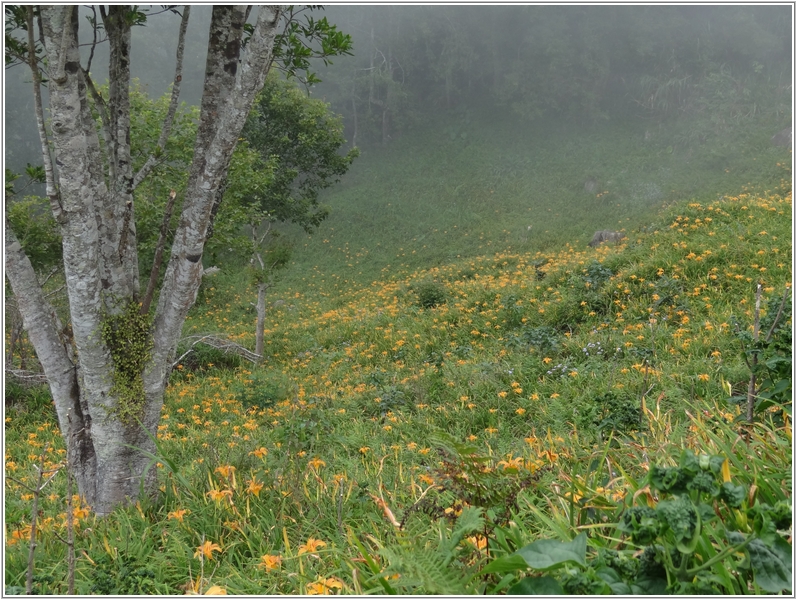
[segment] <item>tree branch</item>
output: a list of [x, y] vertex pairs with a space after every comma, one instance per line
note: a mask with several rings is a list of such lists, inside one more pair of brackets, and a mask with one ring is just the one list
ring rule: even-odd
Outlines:
[[178, 359], [173, 362], [172, 369], [176, 368], [194, 349], [197, 344], [204, 344], [219, 350], [223, 350], [226, 353], [233, 353], [253, 363], [259, 362], [261, 356], [230, 340], [218, 336], [214, 334], [207, 334], [198, 336], [192, 336], [185, 339], [192, 339], [196, 337], [187, 351], [182, 354]]
[[176, 196], [176, 192], [172, 190], [167, 203], [164, 214], [156, 248], [154, 260], [149, 279], [147, 288], [142, 303], [141, 310], [141, 314], [147, 314], [149, 310], [153, 297], [163, 258], [163, 252], [168, 232], [168, 227], [171, 220], [174, 205]]
[[93, 40], [92, 41], [90, 53], [85, 70], [87, 74], [90, 72], [91, 64], [94, 56], [94, 52], [97, 44], [97, 33], [98, 29], [97, 24], [96, 6], [90, 6], [92, 11], [93, 17], [91, 21], [92, 25]]
[[164, 149], [168, 140], [178, 105], [182, 76], [182, 70], [186, 31], [190, 14], [190, 5], [185, 5], [178, 38], [175, 73], [173, 81], [170, 103], [155, 150], [148, 158], [145, 163], [133, 177], [133, 189], [137, 188], [156, 165], [157, 158]]
[[35, 111], [38, 130], [46, 179], [46, 191], [54, 217], [59, 224], [65, 219], [59, 194], [55, 184], [55, 177], [52, 159], [49, 148], [49, 143], [46, 132], [41, 93], [41, 78], [38, 67], [35, 46], [33, 29], [34, 23], [34, 12], [32, 6], [28, 6], [26, 16], [28, 35], [28, 63], [31, 70], [33, 79]]
[[62, 18], [64, 22], [62, 30], [62, 36], [60, 42], [60, 47], [58, 55], [58, 61], [55, 70], [51, 76], [52, 80], [56, 83], [63, 84], [66, 80], [65, 68], [67, 51], [67, 47], [69, 44], [69, 37], [72, 30], [65, 24], [72, 18], [72, 11], [78, 8], [75, 6], [66, 5], [62, 9]]
[[789, 294], [789, 290], [790, 289], [786, 288], [777, 313], [775, 318], [765, 338], [765, 342], [769, 342], [782, 316], [784, 307]]

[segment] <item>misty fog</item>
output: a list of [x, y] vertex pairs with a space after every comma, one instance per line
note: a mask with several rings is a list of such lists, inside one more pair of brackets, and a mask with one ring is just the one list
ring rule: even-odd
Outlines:
[[[641, 80], [654, 77], [659, 87], [678, 87], [680, 79], [694, 79], [700, 74], [731, 71], [740, 84], [749, 73], [761, 73], [764, 85], [791, 89], [791, 23], [789, 6], [464, 6], [454, 7], [330, 5], [319, 13], [354, 38], [354, 57], [337, 57], [329, 69], [319, 63], [316, 68], [322, 82], [312, 90], [332, 103], [333, 108], [347, 117], [347, 127], [352, 131], [351, 84], [376, 70], [382, 86], [388, 79], [397, 96], [386, 135], [400, 134], [403, 125], [423, 120], [424, 113], [488, 105], [526, 117], [548, 118], [559, 116], [586, 122], [596, 119], [641, 117], [641, 97], [652, 88]], [[147, 25], [133, 30], [132, 71], [153, 98], [166, 93], [172, 78], [179, 15], [152, 6]], [[30, 77], [23, 64], [5, 71], [6, 160], [13, 169], [36, 160], [37, 144], [33, 123]], [[202, 86], [204, 54], [211, 6], [198, 5], [192, 14], [187, 41], [181, 99], [192, 106], [198, 104]], [[103, 82], [107, 76], [107, 44], [98, 44], [90, 69], [96, 81]], [[84, 59], [88, 58], [92, 32], [86, 19], [81, 31]], [[657, 102], [687, 103], [685, 98], [673, 93]], [[81, 7], [81, 19], [91, 18], [91, 8]], [[669, 106], [663, 112], [686, 110], [685, 106]]]
[[[324, 99], [343, 119], [347, 140], [363, 152], [343, 184], [354, 186], [366, 172], [387, 182], [390, 166], [417, 149], [436, 147], [427, 174], [442, 182], [451, 173], [450, 189], [457, 190], [459, 170], [478, 174], [493, 202], [522, 194], [533, 204], [562, 191], [619, 197], [618, 209], [630, 214], [699, 191], [691, 179], [705, 179], [705, 173], [740, 173], [753, 164], [750, 150], [770, 147], [774, 136], [791, 126], [791, 22], [789, 6], [331, 6], [318, 13], [354, 39], [354, 55], [334, 57], [328, 67], [318, 60], [313, 68], [322, 82], [308, 87], [311, 96]], [[146, 26], [133, 29], [132, 72], [153, 100], [168, 92], [173, 73], [178, 15], [152, 6]], [[26, 163], [41, 164], [27, 65], [17, 65], [5, 71], [5, 158], [7, 167], [19, 172]], [[189, 105], [198, 105], [203, 79], [203, 65], [210, 6], [197, 6], [192, 13], [186, 48], [181, 99]], [[474, 227], [491, 212], [474, 200], [466, 207], [441, 189], [428, 197], [409, 189], [404, 200], [391, 203], [391, 209], [418, 203], [450, 202], [461, 217], [460, 227]], [[661, 156], [652, 162], [613, 164], [613, 138], [629, 140], [628, 151]], [[107, 70], [107, 47], [98, 44], [90, 67], [96, 81], [104, 82]], [[89, 58], [91, 9], [81, 8], [84, 61]], [[331, 223], [344, 227], [358, 224], [356, 213], [335, 222], [335, 189], [324, 195], [333, 208]], [[522, 241], [529, 215], [517, 214], [519, 232], [508, 241]], [[411, 240], [426, 234], [418, 222], [405, 233]], [[545, 181], [556, 169], [563, 169], [556, 181]], [[583, 235], [594, 225], [584, 216]], [[535, 189], [523, 177], [535, 178]]]

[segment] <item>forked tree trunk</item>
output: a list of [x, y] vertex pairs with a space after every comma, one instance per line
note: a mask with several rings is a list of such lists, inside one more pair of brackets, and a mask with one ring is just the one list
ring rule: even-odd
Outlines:
[[102, 331], [109, 315], [119, 315], [129, 303], [139, 303], [138, 258], [135, 239], [133, 191], [142, 178], [133, 173], [130, 140], [130, 32], [129, 7], [114, 5], [100, 11], [110, 44], [110, 90], [103, 116], [105, 147], [101, 147], [87, 95], [94, 85], [81, 67], [77, 41], [78, 19], [77, 6], [41, 6], [38, 10], [48, 66], [52, 139], [57, 170], [47, 188], [59, 192], [51, 196], [63, 239], [63, 255], [75, 350], [63, 336], [54, 310], [47, 302], [21, 245], [6, 224], [6, 273], [15, 294], [27, 330], [49, 382], [79, 492], [99, 516], [109, 513], [116, 505], [137, 498], [140, 488], [152, 492], [154, 480], [141, 482], [148, 458], [142, 451], [155, 452], [150, 436], [155, 436], [170, 368], [185, 318], [196, 297], [202, 274], [202, 257], [212, 204], [247, 116], [270, 66], [280, 8], [262, 7], [244, 53], [241, 48], [248, 9], [244, 6], [214, 6], [198, 135], [183, 208], [151, 328], [151, 349], [141, 377], [144, 390], [141, 407], [134, 420], [118, 418], [122, 401], [113, 383], [119, 372], [112, 358], [113, 350]]

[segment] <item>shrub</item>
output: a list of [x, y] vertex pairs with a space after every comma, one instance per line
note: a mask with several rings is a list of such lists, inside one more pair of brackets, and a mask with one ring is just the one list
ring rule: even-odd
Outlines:
[[446, 303], [447, 300], [445, 291], [442, 285], [437, 282], [431, 281], [414, 284], [411, 289], [417, 295], [417, 304], [423, 308], [433, 308], [439, 305]]
[[358, 403], [358, 407], [365, 416], [382, 418], [391, 412], [413, 409], [413, 395], [399, 386], [386, 386], [377, 391], [375, 396], [368, 395], [361, 397]]
[[626, 395], [619, 395], [614, 392], [607, 392], [595, 397], [595, 404], [598, 411], [594, 423], [601, 432], [605, 430], [626, 433], [639, 429], [641, 416], [639, 402], [635, 399]]

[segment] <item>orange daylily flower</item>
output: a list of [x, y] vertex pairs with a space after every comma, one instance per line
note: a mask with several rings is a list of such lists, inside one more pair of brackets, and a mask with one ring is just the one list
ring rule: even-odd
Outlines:
[[250, 454], [254, 455], [259, 458], [263, 458], [268, 454], [268, 450], [264, 447], [261, 447], [256, 450], [252, 451]]
[[329, 595], [333, 589], [343, 589], [343, 584], [339, 579], [332, 577], [334, 578], [320, 579], [315, 582], [307, 585], [307, 595]]
[[219, 545], [208, 540], [198, 547], [194, 555], [196, 557], [202, 556], [209, 560], [213, 560], [213, 551], [221, 552], [222, 550]]
[[228, 478], [235, 472], [236, 468], [231, 465], [223, 465], [216, 468], [215, 472], [220, 474], [223, 478]]
[[213, 585], [205, 591], [203, 595], [227, 595], [226, 589], [222, 587], [217, 585]]
[[259, 492], [264, 486], [264, 484], [258, 481], [258, 480], [254, 478], [249, 481], [249, 485], [246, 489], [246, 491], [259, 497]]
[[315, 552], [319, 548], [324, 547], [327, 545], [324, 541], [316, 539], [311, 537], [305, 544], [299, 546], [298, 550], [298, 554], [311, 553]]
[[326, 463], [322, 460], [320, 458], [316, 457], [309, 461], [308, 464], [316, 469], [317, 469], [323, 466], [326, 466]]
[[185, 515], [191, 511], [184, 509], [179, 509], [174, 511], [169, 512], [167, 516], [168, 519], [175, 519], [182, 522]]
[[232, 490], [224, 489], [226, 490], [219, 490], [211, 489], [206, 495], [210, 496], [213, 500], [218, 501], [222, 500], [226, 497], [232, 503]]
[[267, 555], [262, 555], [260, 564], [258, 565], [264, 567], [267, 571], [279, 569], [282, 561], [282, 557], [278, 555]]

